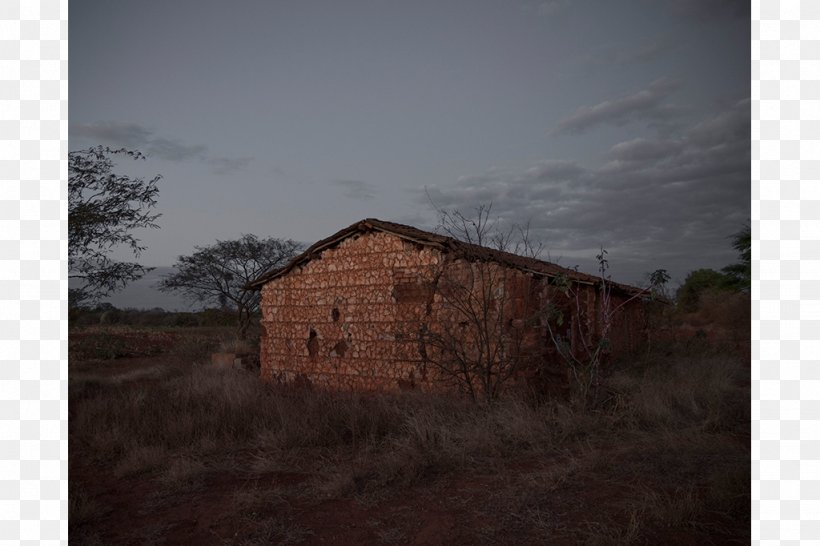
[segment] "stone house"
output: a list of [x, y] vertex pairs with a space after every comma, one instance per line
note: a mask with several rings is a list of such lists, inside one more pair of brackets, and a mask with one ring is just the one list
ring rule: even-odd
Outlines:
[[[602, 327], [600, 278], [543, 261], [486, 248], [404, 225], [366, 218], [314, 244], [283, 267], [266, 272], [247, 285], [261, 291], [262, 334], [260, 342], [261, 375], [265, 380], [302, 383], [337, 389], [386, 390], [405, 388], [431, 390], [449, 386], [481, 390], [500, 388], [502, 383], [561, 388], [568, 378], [555, 340], [579, 354]], [[616, 308], [609, 336], [609, 358], [626, 355], [639, 347], [645, 336], [644, 290], [610, 282], [610, 308]]]

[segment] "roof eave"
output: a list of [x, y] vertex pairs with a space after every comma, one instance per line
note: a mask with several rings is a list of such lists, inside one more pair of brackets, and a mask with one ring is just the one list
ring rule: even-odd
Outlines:
[[[458, 249], [454, 247], [455, 241], [451, 238], [431, 233], [437, 240], [421, 239], [383, 225], [385, 222], [372, 218], [368, 218], [359, 221], [343, 229], [327, 238], [316, 242], [281, 268], [263, 273], [256, 279], [246, 284], [244, 288], [250, 290], [259, 290], [267, 283], [290, 272], [301, 265], [314, 259], [325, 250], [358, 233], [377, 231], [389, 234], [414, 243], [437, 249], [443, 252], [453, 251], [458, 254]], [[540, 271], [518, 264], [485, 258], [489, 260], [539, 277], [554, 278], [566, 273], [571, 278], [572, 282], [591, 286], [597, 284], [600, 280], [590, 275], [582, 274], [586, 279], [573, 276], [571, 270], [560, 271], [566, 269], [553, 263], [549, 265], [560, 270], [555, 272]], [[637, 296], [647, 290], [618, 283], [612, 283], [612, 287], [628, 295]], [[472, 261], [481, 261], [485, 259], [479, 255], [471, 256], [467, 253], [460, 257]], [[405, 226], [420, 232], [410, 226]]]

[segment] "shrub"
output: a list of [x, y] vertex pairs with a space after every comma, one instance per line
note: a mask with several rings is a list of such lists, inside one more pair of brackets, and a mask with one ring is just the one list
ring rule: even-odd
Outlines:
[[685, 312], [690, 312], [694, 311], [698, 308], [700, 299], [703, 293], [708, 290], [731, 291], [731, 281], [729, 277], [724, 274], [711, 269], [699, 269], [689, 273], [684, 282], [678, 289], [676, 295], [677, 302], [679, 309]]

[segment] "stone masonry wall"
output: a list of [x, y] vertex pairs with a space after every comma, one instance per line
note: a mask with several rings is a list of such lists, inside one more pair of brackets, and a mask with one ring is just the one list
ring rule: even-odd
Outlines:
[[350, 237], [299, 268], [264, 285], [262, 289], [262, 308], [261, 375], [267, 380], [304, 381], [323, 387], [380, 390], [419, 386], [429, 382], [415, 340], [397, 339], [396, 333], [407, 330], [408, 324], [418, 320], [425, 311], [430, 279], [442, 255], [437, 251], [378, 231], [366, 235]]
[[[445, 264], [446, 257], [436, 250], [381, 231], [346, 238], [337, 247], [328, 249], [302, 266], [265, 284], [262, 289], [261, 375], [266, 380], [303, 383], [334, 389], [391, 390], [406, 388], [437, 389], [442, 385], [434, 367], [424, 361], [416, 334], [422, 322], [434, 327], [450, 314], [442, 302], [440, 271], [468, 271], [470, 266], [459, 260]], [[557, 295], [544, 281], [517, 270], [505, 270], [503, 295], [510, 328], [517, 327], [538, 308]], [[637, 347], [641, 340], [642, 328], [640, 304], [624, 307], [612, 332], [613, 348], [624, 354]], [[522, 348], [528, 352], [531, 362], [558, 359], [543, 326], [536, 323], [529, 325]], [[596, 287], [581, 288], [586, 316], [593, 322], [597, 303]], [[560, 373], [553, 373], [550, 380], [561, 381]], [[523, 378], [533, 370], [522, 370]]]

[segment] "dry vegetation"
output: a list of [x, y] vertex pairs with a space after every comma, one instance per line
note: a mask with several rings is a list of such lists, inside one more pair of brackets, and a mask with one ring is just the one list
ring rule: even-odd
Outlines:
[[73, 359], [71, 363], [70, 394], [71, 489], [69, 506], [72, 541], [89, 544], [132, 543], [273, 544], [322, 543], [465, 544], [694, 544], [746, 543], [749, 539], [749, 368], [741, 355], [697, 341], [667, 346], [606, 376], [604, 403], [584, 411], [571, 410], [557, 401], [509, 399], [487, 406], [423, 394], [364, 395], [283, 389], [265, 385], [250, 373], [216, 369], [202, 364], [207, 350], [218, 348], [219, 338], [206, 343], [192, 331], [193, 341], [183, 335], [160, 355], [114, 360]]

